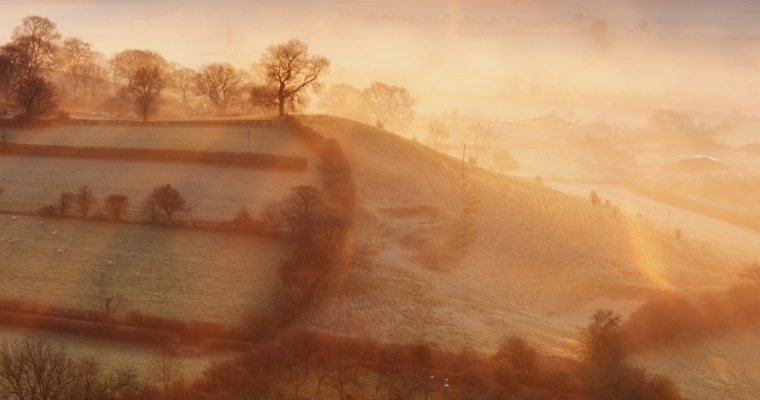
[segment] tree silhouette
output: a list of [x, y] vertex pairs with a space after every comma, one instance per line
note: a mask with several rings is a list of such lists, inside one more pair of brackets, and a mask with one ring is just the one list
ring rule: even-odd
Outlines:
[[287, 42], [269, 46], [261, 57], [260, 64], [266, 80], [266, 84], [254, 86], [251, 92], [251, 100], [254, 106], [265, 108], [276, 106], [278, 110], [279, 116], [285, 116], [286, 109], [293, 110], [300, 109], [308, 103], [308, 98], [305, 93], [309, 88], [317, 94], [325, 84], [319, 79], [329, 72], [330, 62], [327, 58], [317, 55], [309, 55], [307, 44], [297, 39], [292, 39]]

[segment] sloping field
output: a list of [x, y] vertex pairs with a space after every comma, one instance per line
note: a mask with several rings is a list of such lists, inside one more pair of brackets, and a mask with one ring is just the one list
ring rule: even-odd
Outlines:
[[[232, 218], [241, 207], [245, 206], [253, 213], [257, 213], [266, 202], [281, 200], [294, 185], [307, 184], [321, 187], [320, 175], [311, 164], [306, 172], [282, 171], [270, 171], [227, 166], [136, 161], [93, 160], [7, 156], [0, 156], [0, 186], [6, 189], [0, 200], [0, 209], [31, 211], [53, 204], [63, 191], [74, 191], [83, 184], [88, 184], [100, 201], [96, 206], [93, 213], [103, 213], [103, 199], [110, 194], [125, 194], [132, 204], [127, 219], [144, 219], [140, 205], [155, 186], [170, 184], [182, 194], [192, 211], [188, 214], [176, 214], [180, 218], [199, 218], [220, 220]], [[77, 210], [71, 209], [73, 215]]]
[[[129, 308], [157, 316], [238, 324], [244, 311], [253, 306], [266, 307], [278, 290], [277, 263], [286, 253], [277, 242], [244, 236], [126, 224], [115, 224], [63, 219], [43, 219], [44, 226], [39, 226], [39, 218], [20, 216], [12, 222], [10, 216], [0, 214], [0, 291], [2, 298], [88, 309], [98, 309], [97, 281], [104, 280], [107, 291], [124, 293], [130, 304]], [[18, 238], [18, 243], [11, 243], [13, 238]], [[55, 253], [62, 248], [63, 254]]]
[[[626, 316], [651, 294], [663, 290], [699, 291], [726, 287], [735, 281], [736, 273], [750, 257], [739, 250], [718, 245], [704, 246], [693, 240], [680, 241], [635, 216], [600, 207], [594, 209], [586, 198], [574, 197], [529, 181], [469, 167], [460, 178], [460, 162], [392, 134], [349, 121], [319, 116], [303, 118], [303, 122], [328, 137], [336, 137], [355, 166], [359, 205], [356, 226], [357, 242], [374, 242], [380, 250], [375, 270], [369, 273], [351, 272], [332, 288], [334, 296], [328, 295], [303, 324], [339, 334], [375, 337], [386, 341], [407, 341], [424, 336], [454, 350], [465, 347], [493, 351], [503, 336], [518, 333], [550, 353], [573, 355], [579, 330], [597, 308], [612, 308]], [[444, 272], [435, 272], [430, 253], [450, 262]]]

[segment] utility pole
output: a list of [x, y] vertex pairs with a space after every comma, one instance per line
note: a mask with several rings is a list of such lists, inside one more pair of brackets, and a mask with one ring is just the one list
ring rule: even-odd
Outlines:
[[464, 144], [463, 147], [462, 167], [462, 169], [461, 173], [463, 176], [464, 172], [465, 158], [466, 144]]
[[669, 223], [671, 210], [669, 208], [668, 213], [667, 226], [666, 231], [666, 235], [669, 234]]

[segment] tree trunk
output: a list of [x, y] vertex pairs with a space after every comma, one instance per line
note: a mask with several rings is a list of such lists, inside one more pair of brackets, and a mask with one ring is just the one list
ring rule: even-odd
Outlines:
[[279, 102], [278, 106], [279, 110], [279, 115], [280, 117], [285, 116], [284, 105], [285, 98], [284, 89], [284, 84], [281, 83], [278, 92], [278, 98]]

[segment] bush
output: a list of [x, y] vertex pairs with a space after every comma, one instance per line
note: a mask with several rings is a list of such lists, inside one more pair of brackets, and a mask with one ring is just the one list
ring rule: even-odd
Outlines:
[[55, 217], [59, 215], [58, 209], [54, 206], [46, 206], [39, 209], [34, 212], [34, 215], [45, 217]]

